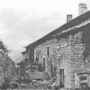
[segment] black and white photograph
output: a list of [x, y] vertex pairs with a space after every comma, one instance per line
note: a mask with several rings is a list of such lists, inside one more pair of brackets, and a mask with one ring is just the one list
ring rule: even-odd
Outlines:
[[0, 90], [90, 90], [90, 0], [0, 0]]

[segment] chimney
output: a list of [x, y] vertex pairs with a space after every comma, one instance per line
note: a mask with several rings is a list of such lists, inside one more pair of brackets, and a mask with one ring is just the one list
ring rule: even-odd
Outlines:
[[71, 21], [72, 19], [72, 14], [68, 14], [67, 17], [67, 23]]
[[87, 13], [87, 4], [83, 3], [80, 3], [79, 6], [79, 15], [81, 15], [85, 13], [86, 11]]

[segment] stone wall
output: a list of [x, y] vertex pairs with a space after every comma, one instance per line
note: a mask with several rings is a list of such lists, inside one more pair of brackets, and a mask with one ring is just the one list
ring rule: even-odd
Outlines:
[[85, 49], [85, 47], [83, 43], [81, 42], [81, 38], [82, 32], [79, 32], [73, 35], [69, 35], [68, 41], [67, 39], [66, 41], [67, 43], [65, 47], [61, 48], [61, 50], [63, 57], [62, 59], [64, 63], [63, 65], [64, 71], [65, 83], [64, 84], [66, 88], [74, 88], [74, 83], [75, 85], [74, 78], [74, 70], [78, 69], [79, 68], [80, 68], [83, 63], [83, 53]]
[[75, 82], [74, 81], [74, 70], [80, 68], [81, 66], [82, 63], [83, 65], [83, 53], [85, 49], [85, 46], [83, 42], [82, 44], [82, 33], [84, 32], [76, 32], [78, 33], [68, 35], [68, 37], [66, 38], [60, 38], [59, 40], [55, 39], [48, 41], [42, 44], [35, 48], [34, 53], [34, 60], [36, 63], [36, 57], [38, 57], [38, 63], [42, 63], [43, 65], [43, 58], [45, 58], [45, 71], [48, 72], [51, 77], [51, 64], [56, 67], [57, 67], [58, 71], [57, 69], [57, 81], [58, 83], [56, 84], [60, 84], [60, 73], [59, 71], [61, 70], [58, 70], [63, 68], [64, 70], [64, 87], [69, 88], [75, 87], [74, 86]]

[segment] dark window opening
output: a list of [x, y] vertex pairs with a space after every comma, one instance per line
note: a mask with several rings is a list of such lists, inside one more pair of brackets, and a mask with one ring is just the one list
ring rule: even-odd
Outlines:
[[80, 80], [87, 80], [87, 77], [86, 76], [82, 76], [81, 75]]
[[49, 47], [47, 47], [47, 55], [49, 58]]
[[34, 63], [38, 64], [39, 58], [40, 57], [36, 56], [36, 62]]
[[43, 58], [43, 71], [45, 71], [45, 58]]
[[60, 87], [63, 88], [64, 86], [64, 69], [60, 69]]

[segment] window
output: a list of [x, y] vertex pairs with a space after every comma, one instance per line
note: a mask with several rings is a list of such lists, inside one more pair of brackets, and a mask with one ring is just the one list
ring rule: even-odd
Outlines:
[[63, 88], [64, 86], [64, 69], [60, 69], [60, 87]]
[[36, 64], [38, 64], [39, 58], [40, 57], [36, 56]]
[[43, 71], [45, 71], [45, 56], [43, 59]]
[[80, 80], [87, 80], [87, 77], [86, 76], [82, 76], [81, 75]]
[[49, 58], [49, 48], [51, 47], [47, 47], [47, 55]]

